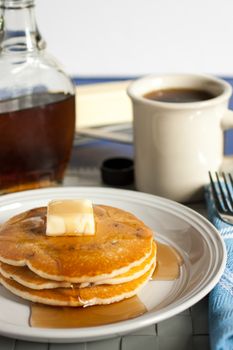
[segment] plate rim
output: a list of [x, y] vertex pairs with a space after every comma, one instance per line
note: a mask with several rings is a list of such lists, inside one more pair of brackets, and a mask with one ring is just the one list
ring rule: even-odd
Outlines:
[[179, 212], [187, 214], [189, 218], [209, 228], [215, 236], [218, 241], [218, 250], [222, 259], [218, 264], [217, 273], [207, 284], [204, 288], [199, 288], [193, 296], [184, 302], [170, 309], [169, 308], [170, 305], [164, 308], [162, 313], [159, 317], [154, 310], [133, 319], [95, 327], [73, 328], [68, 329], [64, 328], [58, 329], [54, 328], [50, 329], [46, 328], [30, 328], [23, 325], [14, 325], [0, 321], [0, 334], [20, 339], [44, 342], [52, 341], [57, 343], [64, 342], [78, 342], [98, 340], [115, 336], [121, 334], [129, 333], [169, 318], [183, 311], [196, 303], [209, 293], [219, 280], [224, 270], [226, 262], [226, 249], [224, 241], [219, 232], [210, 221], [203, 216], [192, 209], [184, 205], [168, 199], [150, 194], [131, 190], [90, 186], [68, 186], [66, 187], [58, 187], [30, 190], [5, 195], [0, 197], [0, 206], [7, 205], [7, 202], [17, 201], [23, 197], [25, 202], [30, 201], [42, 199], [36, 197], [45, 197], [61, 192], [67, 192], [67, 196], [72, 195], [78, 191], [90, 192], [93, 196], [104, 192], [104, 196], [116, 194], [124, 195], [131, 200], [133, 196], [138, 199], [144, 199], [149, 202], [154, 202], [165, 207], [175, 207]]

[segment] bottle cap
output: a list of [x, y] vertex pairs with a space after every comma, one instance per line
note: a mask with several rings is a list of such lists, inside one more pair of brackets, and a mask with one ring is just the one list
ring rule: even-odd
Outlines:
[[101, 173], [103, 182], [109, 185], [114, 186], [124, 186], [132, 184], [134, 180], [134, 164], [132, 159], [121, 157], [117, 157], [115, 158], [110, 158], [105, 160], [102, 164], [101, 169]]

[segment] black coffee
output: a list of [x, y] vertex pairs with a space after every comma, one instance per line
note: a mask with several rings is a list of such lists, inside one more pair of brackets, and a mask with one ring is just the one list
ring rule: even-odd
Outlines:
[[181, 103], [196, 102], [208, 100], [212, 98], [217, 97], [216, 96], [208, 91], [204, 90], [200, 90], [184, 88], [175, 88], [171, 89], [167, 89], [155, 90], [145, 94], [143, 97], [151, 100], [164, 102], [177, 103]]

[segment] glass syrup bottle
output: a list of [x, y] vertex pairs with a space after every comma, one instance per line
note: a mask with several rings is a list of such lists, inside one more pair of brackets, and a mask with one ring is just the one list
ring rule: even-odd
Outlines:
[[58, 184], [62, 182], [71, 152], [75, 127], [75, 96], [74, 87], [70, 79], [59, 66], [55, 59], [47, 53], [45, 43], [40, 34], [36, 23], [34, 11], [34, 0], [0, 0], [0, 129], [0, 194], [10, 192], [34, 188], [45, 187]]

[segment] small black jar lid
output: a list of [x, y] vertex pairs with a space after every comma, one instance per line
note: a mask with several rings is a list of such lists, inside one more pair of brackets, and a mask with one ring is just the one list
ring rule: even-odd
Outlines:
[[103, 182], [109, 185], [114, 186], [124, 186], [132, 184], [134, 180], [134, 164], [132, 159], [121, 157], [117, 157], [115, 158], [110, 158], [105, 160], [102, 164], [101, 169], [101, 173]]

